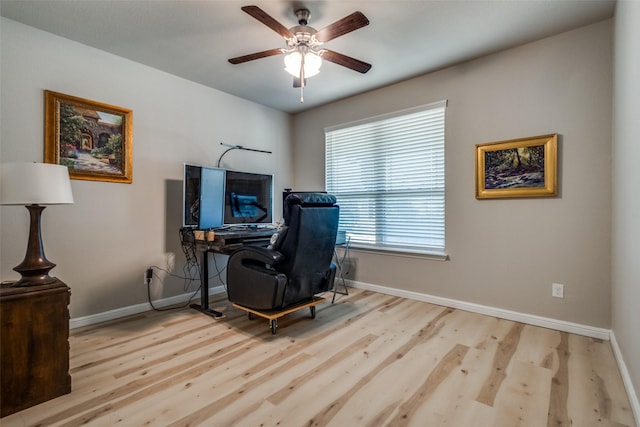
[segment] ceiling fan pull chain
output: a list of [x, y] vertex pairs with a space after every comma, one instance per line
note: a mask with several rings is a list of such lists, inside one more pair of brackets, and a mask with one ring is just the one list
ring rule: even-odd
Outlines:
[[301, 92], [300, 103], [304, 103], [304, 90], [305, 84], [304, 73], [305, 59], [305, 55], [302, 55], [301, 59], [300, 72], [300, 86]]

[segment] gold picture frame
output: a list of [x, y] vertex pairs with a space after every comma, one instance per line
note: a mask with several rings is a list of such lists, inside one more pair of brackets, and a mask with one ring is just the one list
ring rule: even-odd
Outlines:
[[557, 182], [557, 134], [551, 134], [476, 145], [476, 199], [501, 198], [550, 197], [557, 196], [558, 187]]
[[45, 141], [44, 162], [68, 166], [71, 179], [128, 183], [132, 183], [132, 142], [133, 114], [132, 110], [51, 91], [45, 91]]

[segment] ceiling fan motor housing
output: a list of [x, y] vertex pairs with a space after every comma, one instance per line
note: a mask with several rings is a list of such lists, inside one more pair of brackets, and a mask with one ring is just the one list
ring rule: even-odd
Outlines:
[[307, 25], [310, 15], [309, 9], [299, 9], [295, 12], [299, 25], [289, 29], [296, 37], [287, 40], [287, 45], [292, 48], [301, 47], [305, 48], [318, 46], [322, 44], [313, 38], [313, 37], [317, 30], [312, 27]]
[[298, 23], [302, 26], [306, 26], [308, 23], [310, 15], [310, 11], [307, 9], [303, 8], [295, 11], [295, 14], [298, 19]]

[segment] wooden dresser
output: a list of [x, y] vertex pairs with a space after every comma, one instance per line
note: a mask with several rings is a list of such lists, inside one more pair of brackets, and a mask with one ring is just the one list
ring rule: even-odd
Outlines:
[[69, 374], [69, 315], [70, 289], [62, 282], [57, 279], [54, 283], [27, 287], [13, 287], [1, 286], [0, 291], [0, 317], [1, 321], [0, 338], [0, 379], [1, 387], [0, 404], [2, 417], [71, 392], [71, 378]]

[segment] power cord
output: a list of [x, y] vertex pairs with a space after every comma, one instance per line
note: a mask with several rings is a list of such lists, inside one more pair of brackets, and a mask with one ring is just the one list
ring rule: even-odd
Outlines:
[[222, 284], [225, 289], [225, 291], [227, 291], [227, 287], [226, 282], [224, 282], [221, 278], [227, 267], [226, 263], [225, 265], [221, 270], [219, 267], [217, 261], [217, 259], [214, 254], [213, 258], [214, 262], [214, 266], [217, 273], [215, 276], [209, 277], [209, 279], [217, 277], [218, 279]]
[[[200, 277], [200, 267], [197, 256], [195, 238], [192, 228], [182, 228], [179, 233], [182, 250], [185, 256], [186, 260], [183, 270], [184, 276], [190, 278], [187, 280], [192, 281]], [[194, 277], [193, 274], [195, 268], [197, 276]], [[188, 287], [189, 283], [186, 284]]]
[[[166, 273], [167, 276], [173, 277], [184, 280], [183, 290], [188, 291], [194, 281], [200, 282], [200, 264], [198, 260], [193, 229], [189, 228], [183, 228], [179, 230], [181, 245], [186, 261], [183, 267], [183, 275], [177, 275], [172, 273], [168, 270], [157, 266], [149, 266], [145, 273], [145, 281], [147, 288], [148, 301], [154, 311], [166, 311], [182, 309], [188, 307], [195, 296], [201, 289], [202, 283], [193, 292], [185, 305], [172, 307], [160, 308], [155, 306], [151, 298], [150, 287], [153, 277], [153, 269], [157, 269]], [[218, 278], [226, 289], [226, 284], [221, 279], [222, 275], [226, 269], [226, 265], [221, 269], [218, 265], [216, 257], [214, 255], [214, 265], [217, 274], [208, 277], [209, 280]]]
[[153, 272], [153, 268], [157, 268], [166, 272], [170, 275], [176, 277], [181, 277], [171, 274], [166, 270], [158, 267], [152, 266], [148, 268], [145, 276], [146, 280], [148, 301], [150, 305], [154, 311], [167, 311], [183, 309], [189, 306], [192, 300], [200, 289], [196, 289], [190, 296], [188, 300], [184, 305], [178, 306], [173, 306], [161, 308], [155, 306], [151, 298], [150, 287], [152, 280]]
[[[192, 228], [185, 228], [180, 229], [180, 238], [183, 252], [186, 259], [186, 263], [183, 269], [185, 276], [190, 276], [194, 280], [199, 280], [200, 276], [200, 264], [197, 257], [196, 242]], [[217, 263], [217, 259], [214, 254], [214, 266], [217, 274], [208, 278], [211, 279], [217, 277], [226, 289], [226, 283], [221, 279], [222, 275], [226, 269], [226, 265], [221, 269]], [[194, 278], [191, 274], [193, 271], [195, 267], [197, 276]]]

